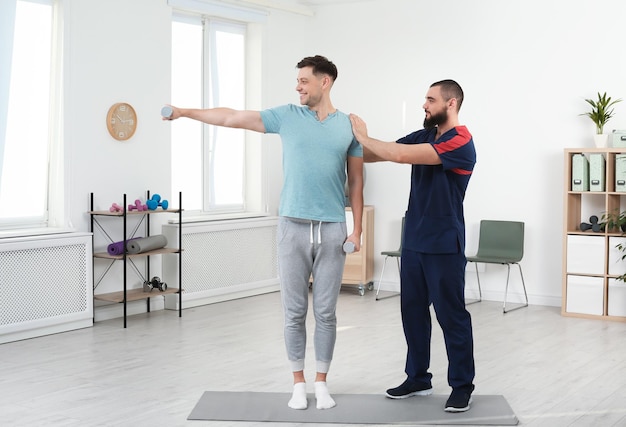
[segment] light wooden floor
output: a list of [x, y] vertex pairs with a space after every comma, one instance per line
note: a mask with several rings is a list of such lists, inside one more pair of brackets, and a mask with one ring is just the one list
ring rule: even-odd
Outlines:
[[[161, 311], [129, 317], [128, 328], [123, 330], [121, 319], [99, 322], [92, 328], [0, 345], [0, 426], [206, 426], [267, 427], [268, 423], [215, 422], [187, 421], [187, 417], [205, 390], [291, 392], [291, 376], [283, 347], [280, 295], [273, 293], [264, 295], [184, 310], [182, 319], [173, 311]], [[501, 394], [506, 398], [523, 426], [626, 426], [626, 324], [622, 323], [561, 317], [557, 308], [534, 306], [502, 315], [500, 302], [484, 302], [468, 306], [473, 316], [477, 373], [475, 394]], [[328, 383], [331, 393], [380, 393], [404, 380], [405, 347], [399, 315], [399, 297], [375, 301], [373, 291], [361, 297], [353, 287], [343, 287], [338, 308], [339, 329], [337, 345]], [[447, 395], [446, 370], [447, 365], [440, 330], [436, 325], [433, 336], [432, 369], [435, 393]], [[307, 356], [307, 379], [312, 386], [314, 363], [310, 347]], [[296, 424], [278, 424], [289, 427]]]

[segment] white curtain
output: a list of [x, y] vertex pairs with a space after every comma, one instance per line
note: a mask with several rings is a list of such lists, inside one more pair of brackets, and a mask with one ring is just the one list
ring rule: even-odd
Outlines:
[[63, 79], [65, 59], [65, 22], [63, 18], [67, 12], [67, 2], [57, 0], [53, 2], [52, 66], [50, 104], [49, 166], [48, 187], [48, 227], [59, 227], [72, 228], [67, 215], [70, 201], [68, 197], [70, 183], [66, 173], [70, 169], [69, 158], [66, 154], [66, 143], [64, 133], [64, 95], [65, 87]]
[[0, 3], [0, 177], [2, 176], [3, 158], [6, 132], [9, 95], [12, 54], [14, 30], [14, 24], [17, 0], [2, 0]]

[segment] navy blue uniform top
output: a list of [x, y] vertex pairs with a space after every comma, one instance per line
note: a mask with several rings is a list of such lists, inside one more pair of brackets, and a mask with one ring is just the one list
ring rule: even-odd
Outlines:
[[444, 254], [465, 253], [465, 229], [463, 203], [465, 194], [476, 160], [476, 154], [472, 136], [465, 126], [457, 126], [448, 131], [435, 141], [437, 128], [423, 129], [412, 133], [398, 140], [397, 143], [408, 144], [430, 143], [439, 155], [442, 165], [412, 165], [410, 198], [405, 218], [405, 230], [403, 247], [414, 251], [432, 254]]

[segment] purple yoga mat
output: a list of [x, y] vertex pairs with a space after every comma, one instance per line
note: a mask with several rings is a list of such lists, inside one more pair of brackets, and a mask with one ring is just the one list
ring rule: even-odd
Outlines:
[[[122, 255], [124, 252], [124, 241], [118, 241], [120, 242], [115, 242], [108, 245], [107, 250], [110, 256], [111, 255]], [[133, 240], [141, 238], [142, 237], [134, 237], [136, 238], [128, 239], [127, 242]]]

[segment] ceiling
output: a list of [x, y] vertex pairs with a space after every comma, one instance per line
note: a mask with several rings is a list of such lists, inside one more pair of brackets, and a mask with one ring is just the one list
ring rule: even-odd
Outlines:
[[[317, 6], [330, 5], [344, 3], [355, 3], [367, 1], [371, 0], [296, 0], [296, 3], [306, 6]], [[285, 3], [290, 2], [287, 0], [279, 0]]]
[[280, 9], [286, 11], [312, 16], [316, 7], [335, 5], [339, 4], [360, 3], [368, 2], [374, 0], [218, 0], [221, 1], [237, 4], [248, 4], [253, 6], [257, 6]]

